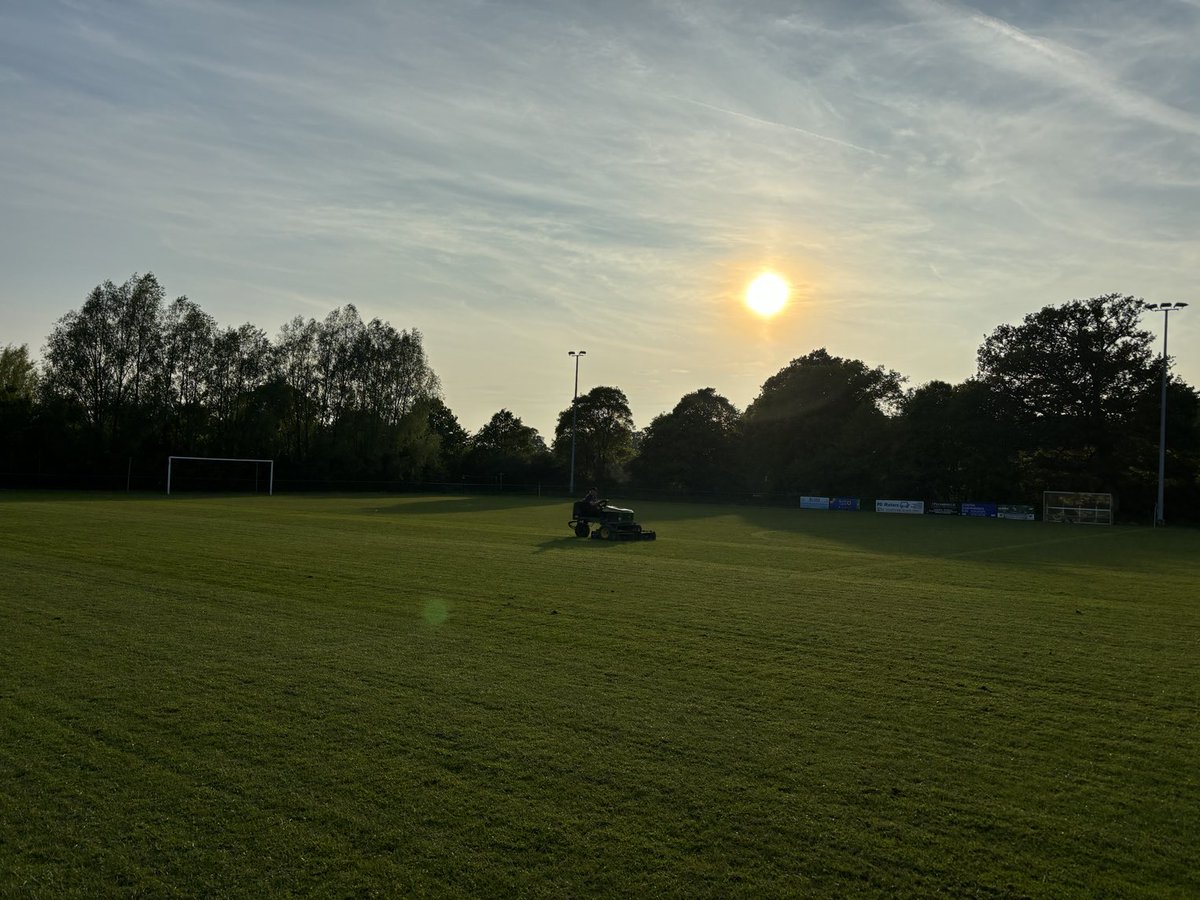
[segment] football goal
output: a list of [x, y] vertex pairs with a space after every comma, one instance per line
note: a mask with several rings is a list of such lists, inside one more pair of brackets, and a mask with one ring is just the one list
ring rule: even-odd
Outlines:
[[1076, 524], [1113, 525], [1113, 497], [1112, 493], [1045, 491], [1043, 495], [1043, 522]]
[[251, 491], [258, 493], [264, 490], [269, 494], [273, 494], [273, 459], [218, 458], [214, 457], [168, 456], [166, 492], [169, 496], [173, 490], [222, 491]]

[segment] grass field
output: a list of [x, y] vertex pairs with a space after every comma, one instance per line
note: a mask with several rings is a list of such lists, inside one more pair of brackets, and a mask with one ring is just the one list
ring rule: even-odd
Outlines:
[[639, 503], [639, 519], [660, 533], [655, 543], [611, 544], [571, 537], [566, 501], [372, 496], [241, 498], [0, 494], [0, 896], [370, 894], [767, 896], [817, 894], [993, 896], [1200, 895], [1200, 532]]

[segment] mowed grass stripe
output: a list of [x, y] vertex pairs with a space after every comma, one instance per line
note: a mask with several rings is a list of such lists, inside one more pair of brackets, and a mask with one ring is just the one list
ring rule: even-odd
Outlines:
[[1193, 892], [1198, 883], [1189, 848], [1196, 819], [1196, 583], [1185, 565], [1196, 535], [1097, 528], [1077, 537], [1043, 525], [649, 505], [638, 516], [661, 533], [656, 544], [613, 545], [570, 538], [565, 504], [461, 498], [306, 498], [38, 499], [0, 498], [0, 559], [10, 577], [2, 609], [13, 662], [0, 684], [4, 735], [3, 888], [90, 895], [120, 884], [222, 893], [392, 891], [559, 894], [594, 891], [741, 894], [796, 892], [1010, 893]]

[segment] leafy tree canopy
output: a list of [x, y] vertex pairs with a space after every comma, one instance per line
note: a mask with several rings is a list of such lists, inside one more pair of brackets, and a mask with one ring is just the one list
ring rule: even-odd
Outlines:
[[892, 464], [889, 469], [888, 489], [897, 492], [915, 492], [921, 496], [960, 501], [1012, 497], [1017, 479], [1012, 460], [1021, 443], [1021, 430], [1010, 409], [1005, 408], [1003, 400], [977, 378], [955, 385], [942, 381], [932, 381], [908, 392], [901, 403], [894, 423]]
[[0, 402], [13, 401], [34, 401], [39, 379], [36, 366], [30, 359], [27, 344], [19, 346], [8, 344], [0, 352]]
[[885, 468], [888, 424], [885, 410], [896, 409], [901, 399], [903, 378], [894, 371], [830, 355], [823, 347], [797, 359], [768, 379], [745, 415], [745, 437], [750, 476], [768, 489], [829, 494], [851, 492], [870, 495], [878, 485]]
[[1002, 324], [987, 337], [978, 352], [978, 377], [1031, 418], [1068, 419], [1090, 441], [1100, 440], [1113, 424], [1130, 416], [1140, 395], [1156, 381], [1157, 371], [1151, 346], [1152, 334], [1139, 326], [1144, 304], [1141, 299], [1115, 294], [1047, 306], [1024, 317], [1022, 325]]
[[[584, 480], [599, 483], [623, 478], [623, 465], [634, 455], [633, 438], [633, 419], [626, 395], [618, 387], [598, 386], [578, 397], [575, 407], [575, 425], [577, 474]], [[561, 462], [569, 465], [572, 434], [572, 408], [560, 412], [555, 431], [554, 452]]]
[[739, 430], [741, 415], [734, 405], [710, 386], [683, 396], [671, 412], [655, 417], [642, 435], [637, 457], [632, 464], [635, 478], [643, 485], [690, 491], [717, 491], [735, 489], [742, 480], [736, 470]]
[[528, 460], [537, 454], [546, 450], [544, 441], [535, 428], [525, 425], [522, 420], [507, 409], [501, 409], [475, 434], [471, 441], [473, 451], [491, 456]]
[[880, 411], [893, 409], [901, 399], [903, 378], [896, 372], [880, 366], [871, 369], [863, 361], [845, 359], [830, 355], [826, 349], [820, 348], [791, 361], [784, 369], [767, 379], [756, 399], [747, 410], [747, 418], [758, 423], [823, 416], [840, 417], [855, 408], [869, 408]]
[[109, 280], [93, 289], [79, 311], [72, 311], [58, 321], [48, 339], [46, 357], [46, 390], [53, 395], [77, 405], [102, 439], [109, 440], [122, 424], [136, 417], [144, 422], [149, 409], [165, 397], [169, 378], [164, 361], [163, 308], [164, 292], [152, 272], [141, 276], [135, 274], [119, 287]]
[[470, 436], [461, 425], [457, 417], [440, 397], [432, 396], [422, 401], [418, 407], [425, 416], [430, 428], [439, 437], [441, 453], [446, 457], [455, 458], [462, 454], [467, 448]]

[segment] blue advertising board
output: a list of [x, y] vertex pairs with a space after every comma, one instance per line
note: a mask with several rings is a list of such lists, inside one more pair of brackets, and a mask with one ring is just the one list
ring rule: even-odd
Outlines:
[[971, 503], [965, 502], [961, 504], [961, 513], [963, 516], [984, 517], [997, 517], [998, 511], [997, 503]]
[[851, 498], [835, 497], [830, 500], [828, 508], [832, 510], [857, 511], [860, 509], [860, 500], [856, 498]]
[[828, 497], [805, 496], [801, 496], [800, 501], [800, 507], [803, 509], [813, 509], [826, 510], [830, 508], [830, 501]]

